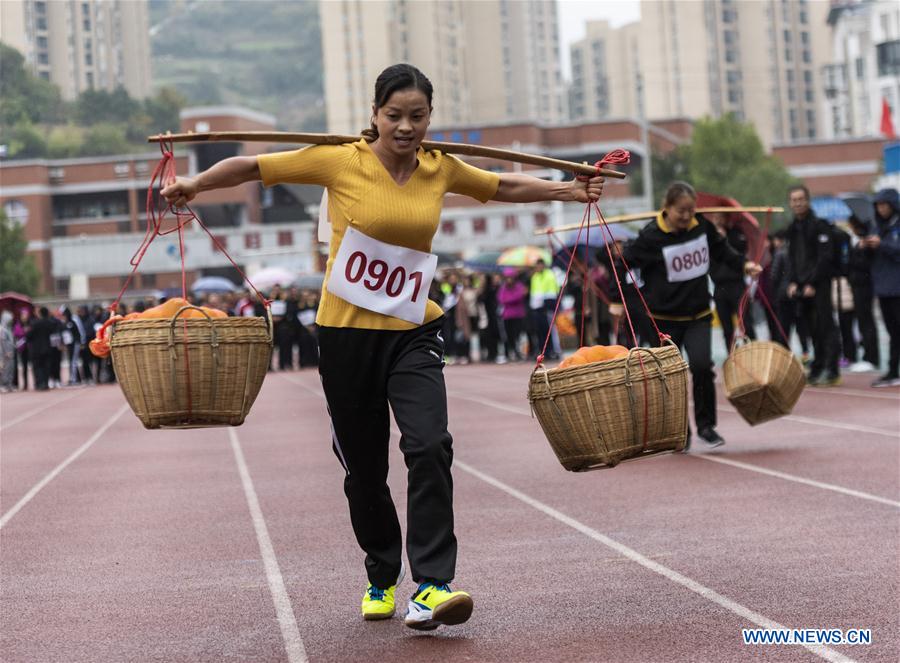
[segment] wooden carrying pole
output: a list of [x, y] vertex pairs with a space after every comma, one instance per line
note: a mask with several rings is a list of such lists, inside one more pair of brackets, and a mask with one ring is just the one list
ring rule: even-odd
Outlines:
[[[303, 144], [325, 144], [334, 145], [358, 142], [363, 137], [357, 136], [305, 133], [273, 132], [229, 132], [205, 132], [177, 134], [160, 134], [148, 137], [148, 142], [261, 142]], [[522, 153], [503, 149], [467, 144], [431, 141], [424, 141], [420, 144], [424, 150], [437, 150], [445, 153], [498, 159], [558, 169], [581, 175], [591, 176], [597, 174], [597, 168], [585, 163], [581, 164], [552, 158]], [[598, 173], [607, 178], [624, 179], [627, 174], [602, 167]]]
[[[723, 213], [738, 212], [759, 213], [784, 211], [783, 207], [767, 207], [761, 206], [737, 207], [720, 206], [722, 207], [711, 207], [697, 208], [694, 213]], [[654, 219], [660, 211], [649, 211], [647, 212], [605, 217], [606, 224], [626, 223], [646, 219]], [[580, 223], [551, 228], [536, 230], [534, 235], [540, 235], [578, 229], [582, 227]], [[594, 226], [602, 225], [599, 220], [592, 220], [589, 225]]]

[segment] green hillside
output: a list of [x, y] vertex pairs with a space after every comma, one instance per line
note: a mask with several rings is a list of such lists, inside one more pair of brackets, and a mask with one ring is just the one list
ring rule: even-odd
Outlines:
[[236, 104], [273, 114], [278, 118], [279, 129], [324, 131], [326, 127], [322, 77], [321, 42], [317, 2], [310, 0], [149, 0], [154, 83], [156, 87], [172, 86], [187, 99], [189, 105], [212, 104]]

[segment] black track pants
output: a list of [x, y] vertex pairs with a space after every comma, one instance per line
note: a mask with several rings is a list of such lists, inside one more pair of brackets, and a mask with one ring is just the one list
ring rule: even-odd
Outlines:
[[400, 445], [408, 470], [407, 553], [414, 582], [453, 580], [457, 552], [452, 505], [452, 439], [447, 429], [447, 409], [443, 367], [444, 344], [440, 333], [444, 319], [439, 319], [407, 332], [325, 327], [319, 329], [320, 364], [319, 369], [332, 422], [334, 450], [346, 471], [344, 487], [349, 503], [352, 526], [360, 547], [365, 551], [368, 580], [382, 589], [394, 584], [400, 569], [402, 542], [400, 526], [387, 482], [391, 408], [401, 434]]
[[711, 353], [711, 316], [692, 321], [669, 321], [657, 319], [657, 325], [661, 332], [670, 335], [673, 342], [687, 353], [690, 372], [691, 372], [695, 420], [698, 430], [715, 426], [717, 421], [713, 365]]

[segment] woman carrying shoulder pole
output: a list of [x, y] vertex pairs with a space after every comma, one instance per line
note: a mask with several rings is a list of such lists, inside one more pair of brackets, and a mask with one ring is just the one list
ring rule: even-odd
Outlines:
[[327, 187], [332, 233], [325, 285], [316, 320], [319, 327], [320, 373], [333, 429], [332, 447], [345, 472], [344, 484], [353, 530], [364, 553], [368, 584], [362, 600], [362, 616], [368, 620], [389, 619], [395, 612], [395, 591], [403, 576], [401, 529], [388, 486], [389, 409], [393, 411], [401, 434], [400, 445], [408, 470], [407, 555], [416, 589], [408, 603], [405, 624], [421, 631], [467, 621], [474, 606], [468, 593], [451, 590], [457, 552], [452, 503], [452, 439], [447, 429], [447, 408], [443, 369], [444, 343], [441, 333], [443, 311], [427, 297], [436, 262], [430, 246], [438, 227], [444, 194], [452, 191], [484, 202], [597, 201], [603, 190], [603, 177], [592, 177], [588, 181], [550, 182], [522, 174], [497, 174], [470, 166], [453, 156], [421, 149], [432, 114], [432, 85], [421, 71], [405, 63], [384, 69], [376, 81], [371, 126], [356, 143], [318, 146], [288, 152], [226, 159], [193, 178], [180, 178], [161, 192], [175, 206], [187, 204], [197, 193], [261, 179], [265, 187], [285, 182], [315, 184]]
[[[662, 210], [656, 219], [646, 225], [635, 240], [627, 244], [624, 255], [629, 264], [640, 269], [645, 286], [642, 291], [660, 332], [669, 335], [676, 345], [687, 352], [692, 379], [696, 427], [699, 436], [710, 449], [725, 443], [715, 429], [717, 423], [711, 341], [712, 312], [710, 306], [709, 275], [710, 263], [722, 263], [751, 276], [759, 275], [761, 268], [756, 262], [747, 261], [733, 249], [710, 221], [695, 213], [696, 193], [688, 183], [674, 182], [667, 189]], [[686, 451], [692, 440], [689, 432]]]

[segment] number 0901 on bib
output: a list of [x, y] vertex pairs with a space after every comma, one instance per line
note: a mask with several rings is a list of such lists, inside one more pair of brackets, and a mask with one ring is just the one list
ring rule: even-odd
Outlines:
[[437, 264], [437, 256], [432, 254], [385, 243], [369, 237], [351, 227], [346, 230], [331, 270], [327, 286], [329, 292], [359, 307], [401, 319], [416, 324], [421, 324], [424, 320], [428, 294]]

